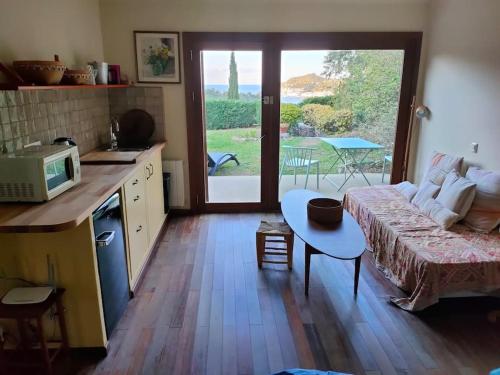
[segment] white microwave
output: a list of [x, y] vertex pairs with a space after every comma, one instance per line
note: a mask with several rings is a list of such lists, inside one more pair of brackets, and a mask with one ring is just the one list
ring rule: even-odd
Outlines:
[[40, 146], [33, 146], [7, 154], [0, 154], [0, 202], [43, 202], [51, 199], [79, 183], [81, 179], [80, 163], [77, 146], [59, 145], [44, 145]]

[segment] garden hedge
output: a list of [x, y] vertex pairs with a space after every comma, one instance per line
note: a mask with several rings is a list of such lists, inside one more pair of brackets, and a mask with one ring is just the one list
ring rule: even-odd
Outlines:
[[209, 100], [211, 99], [205, 101], [206, 128], [210, 130], [240, 128], [260, 124], [261, 122], [261, 104], [259, 100], [255, 101], [233, 100]]

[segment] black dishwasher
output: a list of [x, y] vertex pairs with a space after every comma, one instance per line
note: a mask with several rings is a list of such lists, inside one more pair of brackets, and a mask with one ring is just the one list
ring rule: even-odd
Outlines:
[[93, 213], [93, 222], [96, 246], [98, 266], [106, 331], [108, 339], [126, 308], [129, 298], [129, 288], [127, 267], [124, 240], [124, 235], [120, 202], [120, 195], [116, 192]]

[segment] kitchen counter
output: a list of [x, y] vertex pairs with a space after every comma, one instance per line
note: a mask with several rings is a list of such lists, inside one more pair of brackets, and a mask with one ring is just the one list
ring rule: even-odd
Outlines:
[[63, 193], [50, 201], [42, 203], [0, 203], [0, 233], [35, 233], [64, 231], [78, 226], [114, 192], [120, 188], [124, 183], [140, 166], [141, 162], [160, 150], [165, 146], [165, 142], [158, 142], [150, 149], [143, 152], [137, 159], [136, 164], [90, 165], [81, 165], [81, 171], [82, 179], [80, 184]]

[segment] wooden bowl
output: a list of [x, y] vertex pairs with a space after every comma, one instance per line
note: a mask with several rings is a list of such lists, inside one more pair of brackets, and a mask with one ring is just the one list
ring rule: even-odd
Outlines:
[[40, 85], [55, 85], [59, 84], [67, 67], [57, 59], [54, 61], [39, 61], [35, 60], [25, 61], [13, 61], [13, 69], [18, 73], [25, 82]]
[[85, 85], [90, 84], [91, 80], [91, 75], [88, 70], [72, 70], [66, 69], [63, 75], [62, 81], [61, 82], [65, 84], [72, 85]]
[[332, 225], [341, 221], [343, 216], [343, 209], [342, 202], [334, 199], [328, 198], [314, 198], [309, 201], [307, 205], [307, 210], [308, 218], [314, 221], [319, 224], [324, 225]]

